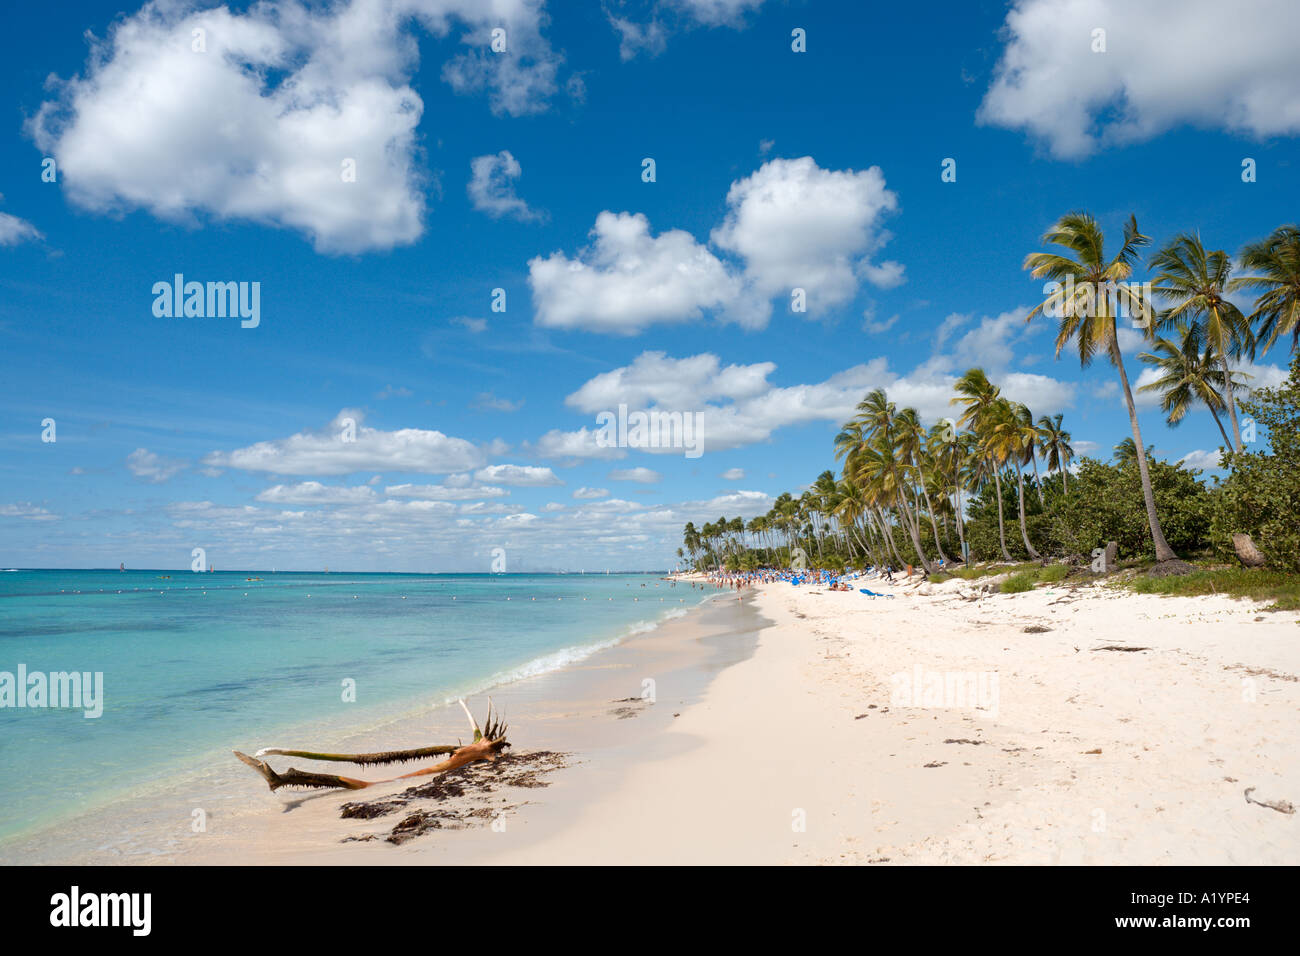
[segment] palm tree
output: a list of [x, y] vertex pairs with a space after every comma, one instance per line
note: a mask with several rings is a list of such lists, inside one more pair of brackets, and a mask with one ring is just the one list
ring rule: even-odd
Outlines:
[[[862, 487], [864, 494], [874, 509], [874, 517], [889, 552], [898, 566], [905, 564], [897, 548], [886, 511], [893, 507], [898, 514], [899, 492], [897, 478], [896, 462], [892, 453], [880, 439], [865, 441], [847, 451], [847, 442], [837, 441], [837, 456], [843, 453], [845, 458], [845, 477], [853, 479]], [[847, 426], [841, 433], [840, 439], [854, 431]], [[903, 524], [901, 516], [896, 521]]]
[[1043, 436], [1040, 443], [1045, 455], [1049, 473], [1058, 470], [1062, 473], [1063, 492], [1068, 493], [1067, 473], [1069, 464], [1074, 456], [1074, 451], [1070, 443], [1072, 438], [1071, 434], [1062, 428], [1063, 414], [1059, 413], [1053, 417], [1041, 416], [1037, 424]]
[[[851, 534], [852, 540], [856, 540], [866, 556], [871, 550], [870, 531], [865, 538], [859, 534], [859, 522], [865, 519], [869, 507], [865, 491], [854, 479], [846, 477], [838, 483], [838, 493], [834, 513], [847, 534]], [[878, 560], [873, 563], [879, 564]]]
[[1254, 310], [1248, 319], [1256, 329], [1256, 339], [1263, 342], [1263, 351], [1267, 352], [1280, 336], [1291, 334], [1293, 352], [1300, 343], [1300, 226], [1293, 224], [1279, 227], [1267, 239], [1245, 246], [1240, 255], [1243, 266], [1260, 274], [1231, 279], [1228, 286], [1230, 291], [1245, 289], [1258, 292]]
[[789, 492], [784, 492], [776, 499], [773, 508], [777, 516], [775, 520], [776, 525], [783, 531], [786, 539], [787, 555], [787, 560], [792, 560], [794, 544], [794, 532], [797, 526], [796, 521], [799, 510], [799, 505]]
[[[936, 473], [944, 475], [944, 482], [950, 476], [954, 511], [963, 561], [968, 553], [965, 536], [964, 511], [961, 499], [961, 476], [970, 454], [970, 434], [957, 431], [955, 422], [947, 420], [932, 427], [928, 437], [929, 452], [934, 457]], [[949, 493], [945, 487], [944, 498]]]
[[956, 395], [950, 403], [964, 405], [966, 409], [959, 421], [961, 425], [968, 427], [975, 433], [977, 452], [994, 478], [998, 508], [999, 542], [1003, 558], [1010, 563], [1012, 559], [1005, 542], [1005, 527], [999, 470], [989, 452], [988, 439], [991, 423], [990, 416], [995, 405], [1000, 399], [1000, 389], [989, 381], [984, 371], [979, 368], [970, 368], [955, 384]]
[[1043, 436], [1038, 427], [1034, 423], [1033, 415], [1025, 405], [1018, 405], [1017, 413], [1021, 420], [1020, 426], [1025, 444], [1025, 453], [1033, 467], [1038, 497], [1042, 508], [1046, 508], [1044, 489], [1037, 461]]
[[[1033, 465], [1035, 483], [1041, 507], [1045, 509], [1046, 505], [1041, 477], [1037, 463], [1038, 453], [1042, 435], [1035, 423], [1033, 415], [1029, 408], [1021, 403], [1012, 403], [1015, 416], [1015, 428], [1022, 446], [1020, 466], [1022, 467], [1026, 460]], [[1023, 500], [1023, 480], [1021, 480], [1020, 497], [1021, 525], [1024, 532], [1025, 516]], [[1020, 468], [1016, 470], [1019, 478]]]
[[[1113, 459], [1121, 466], [1140, 460], [1136, 452], [1137, 445], [1131, 437], [1127, 437], [1114, 447]], [[1154, 445], [1146, 447], [1145, 459], [1153, 459]]]
[[986, 420], [987, 430], [985, 442], [990, 457], [998, 467], [1007, 464], [1012, 465], [1017, 480], [1018, 492], [1018, 519], [1024, 545], [1030, 558], [1037, 560], [1040, 556], [1028, 538], [1024, 500], [1023, 467], [1027, 460], [1029, 447], [1025, 428], [1033, 430], [1032, 417], [1027, 408], [1004, 399], [1000, 399], [990, 407]]
[[[1231, 378], [1229, 359], [1253, 351], [1255, 346], [1251, 324], [1236, 305], [1224, 298], [1232, 270], [1231, 258], [1223, 250], [1207, 251], [1196, 233], [1185, 233], [1175, 238], [1152, 258], [1151, 267], [1159, 270], [1154, 281], [1153, 292], [1171, 303], [1161, 314], [1161, 324], [1186, 322], [1197, 327], [1198, 337], [1205, 342], [1208, 353], [1218, 358], [1223, 382]], [[1228, 446], [1240, 453], [1242, 441], [1234, 397], [1230, 388], [1223, 390], [1234, 439]]]
[[[875, 389], [867, 394], [859, 404], [853, 421], [843, 428], [836, 441], [837, 453], [846, 457], [846, 473], [858, 477], [858, 467], [865, 463], [875, 468], [883, 465], [885, 474], [873, 474], [872, 479], [892, 496], [901, 521], [910, 538], [920, 564], [927, 573], [932, 569], [921, 545], [919, 527], [919, 514], [914, 513], [907, 499], [908, 484], [899, 473], [899, 465], [909, 446], [905, 428], [900, 427], [898, 411], [882, 389]], [[854, 454], [852, 443], [854, 435], [865, 440], [855, 448], [859, 459], [856, 463], [848, 459]], [[871, 450], [869, 458], [862, 458], [863, 450]]]
[[743, 518], [738, 516], [727, 522], [726, 527], [726, 531], [734, 536], [732, 543], [733, 550], [737, 553], [744, 543], [743, 538], [745, 530], [745, 522]]
[[692, 564], [696, 561], [695, 556], [697, 552], [701, 550], [701, 535], [692, 522], [687, 522], [684, 529], [684, 544], [692, 559]]
[[824, 533], [837, 503], [838, 483], [832, 470], [825, 470], [818, 477], [810, 490], [811, 500], [815, 508], [815, 513], [824, 520], [818, 546], [821, 554], [824, 542]]
[[[1059, 312], [1059, 325], [1056, 340], [1056, 357], [1073, 338], [1083, 367], [1088, 366], [1098, 351], [1106, 353], [1117, 369], [1136, 446], [1142, 446], [1141, 432], [1133, 396], [1117, 340], [1116, 314], [1126, 310], [1149, 317], [1151, 305], [1143, 292], [1128, 284], [1140, 247], [1149, 243], [1149, 239], [1139, 232], [1135, 217], [1129, 216], [1120, 250], [1112, 259], [1105, 258], [1103, 230], [1089, 213], [1075, 212], [1065, 215], [1044, 234], [1041, 242], [1062, 247], [1074, 256], [1051, 251], [1028, 254], [1023, 265], [1034, 278], [1051, 278], [1058, 289], [1030, 312], [1027, 322], [1039, 313]], [[1149, 470], [1144, 456], [1137, 456], [1148, 523], [1158, 563], [1173, 560], [1177, 557], [1166, 541], [1157, 515]]]
[[[1175, 326], [1179, 338], [1156, 337], [1152, 352], [1140, 353], [1139, 358], [1160, 373], [1157, 379], [1138, 388], [1139, 392], [1158, 392], [1161, 397], [1161, 407], [1170, 426], [1177, 426], [1196, 402], [1204, 404], [1210, 412], [1228, 448], [1234, 448], [1218, 413], [1232, 407], [1224, 397], [1245, 386], [1239, 380], [1244, 377], [1217, 360], [1213, 347], [1208, 341], [1202, 350], [1202, 326], [1180, 319]], [[1225, 388], [1225, 372], [1231, 377], [1233, 389]]]
[[926, 477], [922, 462], [926, 435], [926, 431], [916, 410], [910, 407], [902, 410], [897, 417], [899, 440], [899, 454], [905, 466], [913, 469], [926, 506], [938, 555], [944, 563], [949, 563], [949, 559], [943, 550], [935, 517], [935, 510], [928, 491]]

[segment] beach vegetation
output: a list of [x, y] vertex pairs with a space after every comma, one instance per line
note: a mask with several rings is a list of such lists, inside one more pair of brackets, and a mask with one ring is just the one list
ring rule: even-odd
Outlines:
[[1269, 446], [1238, 452], [1225, 452], [1222, 463], [1229, 473], [1216, 489], [1210, 514], [1210, 537], [1220, 555], [1236, 554], [1234, 535], [1249, 535], [1266, 568], [1300, 574], [1300, 357], [1293, 359], [1288, 379], [1280, 387], [1260, 389], [1241, 405], [1255, 426], [1268, 430]]
[[[934, 581], [1005, 574], [1012, 590], [1135, 568], [1152, 589], [1175, 590], [1165, 575], [1186, 576], [1190, 587], [1277, 590], [1272, 574], [1300, 574], [1300, 367], [1293, 356], [1290, 377], [1281, 387], [1253, 389], [1241, 364], [1285, 340], [1293, 353], [1300, 338], [1300, 227], [1286, 225], [1240, 252], [1241, 273], [1234, 275], [1231, 255], [1205, 247], [1197, 233], [1183, 232], [1162, 246], [1149, 261], [1153, 282], [1130, 281], [1147, 240], [1130, 216], [1115, 255], [1107, 256], [1102, 230], [1088, 213], [1069, 213], [1041, 238], [1049, 250], [1030, 254], [1023, 264], [1035, 278], [1051, 279], [1027, 321], [1041, 315], [1057, 322], [1057, 354], [1070, 345], [1084, 367], [1103, 355], [1115, 369], [1131, 425], [1107, 459], [1078, 455], [1065, 414], [1039, 415], [1006, 395], [984, 368], [972, 367], [953, 382], [953, 415], [927, 424], [916, 409], [895, 404], [883, 388], [868, 390], [833, 440], [837, 470], [823, 469], [801, 492], [779, 494], [766, 514], [685, 525], [681, 557], [698, 570], [749, 570], [772, 566], [833, 570], [870, 567], [919, 570]], [[1176, 426], [1192, 414], [1210, 413], [1223, 440], [1219, 466], [1210, 477], [1183, 461], [1167, 461], [1144, 441], [1119, 339], [1118, 319], [1131, 320], [1148, 347], [1137, 358], [1154, 373], [1140, 390], [1156, 394], [1166, 423]], [[1250, 312], [1228, 300], [1228, 294], [1249, 290], [1258, 295]]]
[[1185, 575], [1156, 576], [1140, 573], [1116, 582], [1115, 586], [1146, 594], [1174, 595], [1178, 596], [1217, 595], [1267, 602], [1270, 610], [1300, 610], [1300, 576], [1289, 572], [1222, 564], [1208, 564], [1195, 567], [1193, 571]]

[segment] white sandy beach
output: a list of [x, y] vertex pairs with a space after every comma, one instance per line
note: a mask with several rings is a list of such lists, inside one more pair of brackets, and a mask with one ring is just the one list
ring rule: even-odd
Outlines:
[[[371, 820], [339, 819], [341, 804], [399, 795], [409, 784], [391, 784], [362, 792], [270, 793], [253, 773], [221, 777], [222, 810], [206, 834], [189, 835], [181, 815], [166, 846], [112, 844], [77, 861], [181, 863], [538, 864], [546, 863], [1293, 864], [1300, 862], [1300, 818], [1282, 810], [1300, 800], [1300, 616], [1222, 597], [1164, 598], [1086, 585], [966, 599], [973, 585], [953, 579], [943, 585], [869, 585], [896, 596], [886, 599], [781, 583], [719, 597], [699, 610], [557, 674], [500, 688], [517, 751], [563, 751], [570, 757], [537, 788], [508, 787], [447, 801], [478, 814], [467, 826], [425, 833], [397, 847], [383, 839], [407, 810]], [[907, 707], [897, 676], [968, 675], [996, 697]], [[429, 742], [429, 717], [384, 732], [384, 746], [413, 746]], [[624, 701], [639, 695], [646, 679], [655, 680], [656, 702]], [[355, 773], [343, 764], [310, 768]]]
[[[1296, 615], [1225, 598], [1162, 598], [1089, 587], [1074, 591], [1058, 587], [967, 602], [957, 595], [971, 585], [957, 580], [918, 589], [882, 587], [893, 600], [773, 583], [749, 598], [771, 622], [752, 657], [726, 670], [668, 732], [683, 743], [676, 755], [631, 767], [617, 790], [585, 808], [580, 821], [540, 842], [491, 854], [494, 862], [1113, 864], [1293, 864], [1300, 861], [1300, 818], [1245, 799], [1300, 803], [1300, 626]], [[913, 673], [990, 672], [998, 674], [996, 716], [961, 707], [915, 708], [891, 705], [892, 675]], [[1139, 651], [1098, 650], [1109, 645], [1150, 648]], [[791, 826], [802, 810], [807, 832]]]

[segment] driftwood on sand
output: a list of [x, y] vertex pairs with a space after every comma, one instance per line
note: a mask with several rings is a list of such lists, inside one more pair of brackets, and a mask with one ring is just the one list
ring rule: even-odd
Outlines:
[[[362, 754], [344, 754], [275, 748], [264, 748], [249, 756], [239, 751], [233, 751], [236, 757], [261, 775], [272, 791], [285, 787], [304, 787], [361, 789], [377, 784], [444, 773], [477, 761], [493, 760], [510, 745], [506, 739], [507, 725], [493, 714], [490, 703], [484, 729], [480, 728], [462, 699], [460, 703], [474, 731], [471, 744], [441, 745], [414, 749]], [[432, 756], [445, 755], [444, 759], [413, 772], [381, 780], [366, 780], [338, 775], [298, 770], [292, 767], [280, 774], [261, 758], [275, 755], [317, 760], [355, 763], [361, 765], [375, 765], [406, 762]]]

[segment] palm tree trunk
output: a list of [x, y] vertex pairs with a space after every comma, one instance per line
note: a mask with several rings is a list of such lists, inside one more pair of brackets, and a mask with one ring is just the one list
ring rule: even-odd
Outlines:
[[995, 481], [995, 485], [998, 508], [999, 541], [1003, 557], [1008, 563], [1013, 560], [1010, 555], [1006, 545], [1005, 536], [1003, 504], [999, 471], [996, 465], [992, 468]]
[[964, 533], [963, 505], [961, 499], [960, 466], [960, 462], [956, 461], [954, 469], [954, 506], [963, 562], [968, 560], [968, 550]]
[[877, 520], [880, 525], [889, 550], [900, 568], [905, 564], [897, 548], [890, 526], [882, 511], [877, 516]]
[[1177, 556], [1167, 542], [1163, 534], [1156, 510], [1148, 464], [1132, 393], [1116, 337], [1112, 333], [1110, 346], [1112, 358], [1118, 370], [1136, 447], [1138, 464], [1148, 522], [1153, 541], [1157, 562], [1173, 561]]
[[1221, 362], [1225, 379], [1224, 390], [1235, 442], [1229, 446], [1236, 452], [1242, 451], [1242, 442], [1231, 379], [1231, 375], [1226, 352], [1221, 357]]
[[1030, 558], [1036, 560], [1040, 558], [1039, 554], [1033, 547], [1029, 540], [1026, 522], [1024, 499], [1024, 488], [1023, 473], [1020, 467], [1016, 467], [1016, 473], [1018, 484], [1019, 510], [1019, 523], [1023, 542]]
[[935, 518], [934, 510], [932, 501], [924, 484], [924, 476], [922, 475], [922, 481], [921, 488], [924, 498], [929, 516], [938, 555], [941, 560], [946, 564], [951, 563], [943, 550]]
[[1217, 426], [1224, 440], [1225, 447], [1233, 448], [1233, 443], [1229, 438], [1217, 413], [1213, 407], [1207, 406], [1212, 415]]
[[1036, 483], [1040, 504], [1044, 509], [1046, 508], [1043, 487], [1036, 459], [1036, 455], [1031, 455], [1031, 460], [1033, 464]]
[[[928, 573], [931, 569], [930, 563], [924, 554], [920, 539], [919, 530], [919, 524], [913, 524], [909, 523], [908, 529], [912, 544], [917, 555], [918, 561], [924, 571]], [[905, 509], [907, 506], [904, 496], [900, 492], [898, 496], [901, 503]]]

